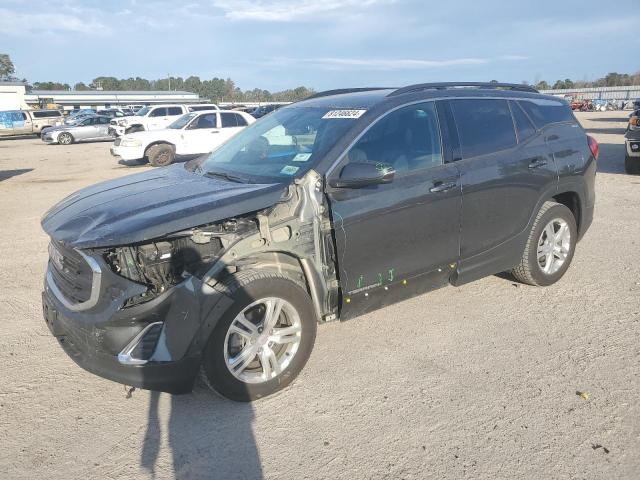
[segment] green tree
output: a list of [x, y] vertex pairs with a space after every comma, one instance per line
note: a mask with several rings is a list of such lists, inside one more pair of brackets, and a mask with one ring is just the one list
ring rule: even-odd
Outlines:
[[8, 78], [12, 76], [15, 72], [15, 68], [8, 54], [0, 54], [0, 78]]
[[544, 80], [540, 81], [534, 87], [538, 90], [547, 90], [551, 89], [550, 85]]
[[90, 89], [87, 85], [82, 82], [81, 82], [74, 84], [74, 90], [79, 91], [85, 91], [90, 90]]

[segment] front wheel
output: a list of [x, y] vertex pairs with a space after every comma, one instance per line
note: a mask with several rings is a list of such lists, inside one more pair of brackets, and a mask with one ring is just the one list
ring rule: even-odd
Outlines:
[[74, 142], [74, 138], [73, 137], [70, 133], [66, 132], [63, 132], [59, 134], [58, 139], [58, 143], [61, 145], [69, 145], [73, 143]]
[[540, 286], [548, 286], [558, 281], [564, 274], [568, 268], [573, 257], [577, 240], [577, 230], [576, 221], [572, 212], [564, 205], [550, 201], [544, 203], [537, 215], [525, 247], [520, 264], [511, 271], [514, 277], [524, 283]]
[[147, 150], [146, 155], [148, 159], [150, 164], [157, 167], [167, 166], [174, 162], [175, 156], [175, 148], [174, 146], [165, 143], [161, 144], [154, 145]]
[[315, 341], [316, 331], [316, 320], [311, 300], [301, 285], [289, 277], [277, 272], [249, 270], [237, 273], [225, 283], [228, 293], [234, 303], [227, 313], [220, 319], [209, 339], [203, 358], [203, 372], [208, 385], [223, 396], [236, 401], [249, 401], [261, 398], [281, 390], [293, 381], [307, 362]]

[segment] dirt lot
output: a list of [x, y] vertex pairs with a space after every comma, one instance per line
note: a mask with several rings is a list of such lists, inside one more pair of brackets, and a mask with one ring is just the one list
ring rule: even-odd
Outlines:
[[4, 479], [261, 478], [321, 478], [376, 479], [471, 478], [638, 479], [640, 465], [640, 178], [623, 174], [623, 130], [626, 113], [580, 114], [580, 119], [601, 144], [595, 222], [578, 248], [572, 267], [558, 285], [539, 289], [494, 276], [457, 289], [449, 287], [341, 324], [326, 324], [319, 329], [315, 350], [300, 378], [284, 392], [253, 404], [239, 404], [220, 399], [200, 386], [190, 395], [176, 396], [137, 391], [127, 400], [123, 386], [87, 374], [66, 357], [48, 331], [41, 317], [40, 292], [47, 256], [47, 241], [38, 220], [52, 204], [75, 190], [98, 181], [132, 173], [135, 169], [118, 166], [108, 153], [108, 143], [48, 147], [36, 139], [0, 140], [0, 363], [0, 477]]

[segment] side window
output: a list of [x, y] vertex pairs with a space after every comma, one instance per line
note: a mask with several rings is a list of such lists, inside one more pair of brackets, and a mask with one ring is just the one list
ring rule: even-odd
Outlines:
[[168, 110], [168, 114], [169, 116], [173, 116], [182, 115], [183, 113], [183, 112], [181, 107], [169, 107]]
[[23, 112], [21, 112], [22, 117], [24, 121], [28, 120], [27, 114]]
[[515, 122], [518, 139], [518, 142], [523, 142], [535, 135], [536, 131], [530, 120], [516, 102], [510, 102], [510, 105], [513, 116]]
[[206, 114], [202, 115], [195, 121], [195, 125], [192, 125], [188, 128], [193, 129], [211, 129], [216, 128], [216, 113]]
[[110, 118], [106, 117], [103, 117], [99, 118], [99, 123], [102, 124], [109, 124], [110, 122]]
[[565, 122], [575, 122], [570, 106], [564, 102], [547, 99], [534, 99], [520, 100], [517, 102], [529, 116], [533, 121], [537, 128], [542, 128], [550, 123]]
[[516, 145], [516, 139], [512, 117], [506, 100], [480, 99], [466, 99], [462, 100], [452, 100], [451, 104], [459, 135], [463, 158], [470, 158], [511, 148]]
[[148, 115], [151, 117], [156, 117], [167, 116], [167, 108], [163, 107], [159, 108], [157, 108], [151, 111], [152, 112]]
[[405, 172], [423, 169], [443, 164], [442, 149], [437, 115], [434, 102], [427, 102], [401, 108], [383, 117], [369, 129], [351, 149], [347, 154], [348, 162], [356, 163], [369, 162], [390, 164], [399, 175]]
[[222, 128], [229, 127], [237, 127], [236, 114], [232, 113], [225, 112], [220, 114], [221, 118], [221, 126]]
[[93, 125], [93, 118], [88, 118], [86, 119], [79, 124], [82, 126], [88, 126]]
[[245, 118], [241, 115], [237, 114], [234, 114], [236, 118], [237, 125], [240, 126], [247, 126], [247, 122]]

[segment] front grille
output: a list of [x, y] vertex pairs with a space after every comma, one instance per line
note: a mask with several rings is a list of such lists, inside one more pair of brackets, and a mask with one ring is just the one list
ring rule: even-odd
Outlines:
[[122, 141], [120, 137], [119, 137], [114, 140], [114, 146], [119, 146], [121, 142]]
[[84, 258], [76, 250], [66, 247], [60, 243], [51, 241], [49, 249], [50, 259], [50, 271], [54, 282], [67, 301], [73, 304], [76, 304], [88, 301], [91, 298], [93, 278], [93, 271]]

